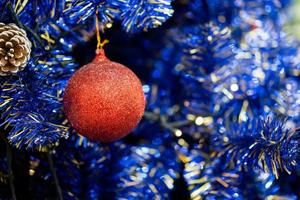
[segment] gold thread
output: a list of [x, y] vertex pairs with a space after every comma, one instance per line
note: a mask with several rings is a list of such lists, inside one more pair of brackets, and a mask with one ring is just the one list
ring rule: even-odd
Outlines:
[[98, 14], [98, 10], [97, 8], [96, 15], [96, 31], [97, 43], [97, 47], [96, 52], [100, 52], [98, 51], [103, 48], [105, 44], [106, 45], [108, 42], [109, 44], [109, 40], [105, 39], [103, 40], [105, 41], [101, 42], [100, 32], [99, 23]]

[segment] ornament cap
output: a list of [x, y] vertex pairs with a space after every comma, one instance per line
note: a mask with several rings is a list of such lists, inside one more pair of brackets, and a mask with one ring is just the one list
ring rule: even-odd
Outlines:
[[105, 54], [105, 52], [103, 48], [99, 49], [96, 50], [96, 55], [93, 61], [93, 62], [97, 62], [101, 61], [108, 60], [108, 59]]

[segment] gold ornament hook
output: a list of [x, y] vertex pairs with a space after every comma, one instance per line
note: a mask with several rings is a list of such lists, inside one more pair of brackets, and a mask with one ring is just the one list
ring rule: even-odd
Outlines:
[[101, 42], [100, 32], [99, 23], [98, 14], [98, 10], [97, 8], [96, 15], [96, 29], [97, 45], [96, 54], [99, 54], [97, 53], [101, 51], [99, 50], [102, 50], [104, 46], [105, 45], [110, 42], [108, 41], [110, 40], [104, 39], [105, 40]]

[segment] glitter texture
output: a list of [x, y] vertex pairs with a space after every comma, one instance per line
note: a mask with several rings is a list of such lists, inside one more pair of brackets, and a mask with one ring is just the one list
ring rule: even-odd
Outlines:
[[109, 142], [117, 140], [127, 135], [138, 123], [141, 119], [143, 115], [145, 107], [145, 99], [141, 83], [137, 76], [128, 68], [118, 63], [111, 61], [105, 57], [103, 49], [97, 55], [93, 62], [86, 65], [79, 69], [70, 79], [66, 88], [64, 96], [64, 111], [70, 123], [76, 131], [82, 135], [87, 137], [92, 140], [98, 140], [104, 142]]

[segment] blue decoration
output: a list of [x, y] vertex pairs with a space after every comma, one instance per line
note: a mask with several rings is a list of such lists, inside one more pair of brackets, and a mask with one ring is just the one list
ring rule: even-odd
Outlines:
[[[11, 143], [19, 148], [36, 149], [43, 150], [49, 146], [53, 146], [61, 137], [67, 137], [68, 133], [68, 127], [63, 124], [64, 118], [62, 110], [62, 94], [68, 79], [75, 70], [77, 66], [73, 56], [71, 55], [72, 47], [68, 42], [60, 38], [62, 33], [66, 34], [65, 29], [67, 28], [62, 21], [58, 20], [56, 23], [50, 22], [42, 26], [40, 35], [28, 35], [35, 43], [31, 59], [23, 72], [11, 77], [2, 77], [1, 92], [1, 116], [3, 120], [2, 125], [9, 125], [13, 127], [10, 132], [8, 137]], [[78, 35], [73, 41], [81, 39]]]
[[[59, 183], [62, 190], [63, 199], [99, 199], [107, 189], [103, 186], [101, 184], [106, 175], [109, 170], [106, 166], [109, 164], [111, 157], [110, 150], [108, 145], [104, 145], [94, 142], [87, 141], [87, 139], [74, 134], [68, 141], [63, 141], [60, 145], [51, 155], [56, 172], [56, 175], [59, 180]], [[45, 168], [50, 168], [49, 161], [41, 156], [31, 157], [31, 171], [35, 173], [31, 174], [34, 178], [41, 177], [46, 181], [52, 181], [54, 178], [50, 171], [44, 171]], [[47, 197], [47, 191], [40, 191], [39, 197], [43, 196]]]
[[288, 173], [293, 173], [291, 172], [299, 166], [297, 162], [299, 155], [299, 129], [294, 129], [290, 130], [285, 128], [283, 122], [276, 119], [272, 119], [270, 117], [264, 121], [259, 119], [243, 123], [239, 126], [229, 127], [220, 126], [218, 133], [216, 133], [214, 142], [218, 149], [219, 156], [224, 156], [229, 164], [231, 163], [237, 166], [241, 166], [247, 170], [248, 168], [253, 169], [261, 168], [263, 171], [272, 173], [278, 178], [280, 171], [284, 170]]
[[186, 160], [184, 172], [184, 177], [188, 185], [191, 200], [192, 199], [197, 199], [201, 198], [212, 199], [243, 199], [241, 192], [238, 187], [238, 185], [240, 178], [240, 173], [236, 170], [226, 170], [222, 165], [220, 160], [213, 160], [210, 162], [208, 161], [209, 155], [206, 154], [199, 149], [193, 149], [185, 160]]
[[[101, 182], [107, 171], [106, 166], [110, 158], [108, 146], [104, 146], [97, 143], [88, 142], [85, 146], [81, 144], [73, 145], [80, 140], [86, 140], [80, 136], [80, 138], [72, 137], [69, 141], [62, 144], [56, 151], [54, 155], [55, 165], [56, 169], [60, 169], [57, 173], [63, 192], [65, 199], [72, 199], [76, 198], [81, 199], [99, 199], [105, 189], [104, 186], [101, 186]], [[80, 183], [85, 183], [85, 186], [81, 185]], [[66, 148], [69, 151], [65, 151]]]
[[173, 12], [171, 5], [171, 0], [156, 0], [152, 1], [142, 0], [101, 0], [89, 1], [79, 0], [77, 1], [66, 1], [66, 8], [64, 11], [64, 15], [68, 17], [69, 22], [74, 25], [78, 23], [82, 23], [86, 21], [92, 21], [89, 19], [93, 19], [96, 14], [98, 15], [103, 29], [111, 26], [115, 19], [122, 21], [122, 25], [124, 29], [128, 32], [137, 32], [143, 30], [147, 30], [151, 28], [155, 28], [159, 26], [169, 18], [172, 16]]
[[178, 178], [180, 167], [179, 162], [176, 158], [176, 154], [174, 150], [165, 146], [154, 146], [142, 145], [140, 146], [135, 146], [121, 147], [116, 153], [120, 151], [123, 156], [115, 164], [115, 168], [112, 172], [115, 177], [112, 181], [115, 181], [116, 188], [113, 190], [117, 199], [127, 198], [128, 199], [145, 198], [150, 199], [161, 198], [166, 199], [174, 187], [174, 181]]
[[69, 17], [66, 18], [68, 22], [74, 25], [78, 24], [79, 23], [84, 23], [85, 21], [89, 21], [94, 18], [97, 14], [101, 23], [102, 27], [108, 26], [113, 22], [115, 18], [120, 18], [121, 13], [122, 13], [127, 9], [129, 1], [128, 0], [122, 1], [124, 0], [100, 0], [90, 1], [78, 0], [76, 1], [66, 1], [65, 9], [64, 11], [64, 15]]
[[189, 29], [185, 30], [186, 34], [185, 38], [182, 40], [183, 50], [183, 55], [181, 58], [181, 62], [176, 66], [175, 70], [184, 75], [192, 78], [202, 83], [206, 78], [207, 79], [211, 72], [222, 67], [222, 66], [227, 65], [232, 58], [233, 58], [236, 45], [235, 41], [231, 38], [231, 30], [227, 27], [222, 24], [215, 24], [211, 22], [201, 27], [190, 27]]
[[[299, 41], [285, 32], [284, 27], [287, 20], [286, 9], [291, 4], [291, 0], [63, 0], [1, 0], [0, 5], [0, 23], [13, 23], [25, 30], [33, 46], [31, 57], [24, 70], [13, 75], [0, 77], [0, 87], [1, 135], [6, 137], [12, 147], [10, 156], [0, 147], [0, 199], [9, 199], [14, 190], [13, 186], [24, 175], [28, 184], [15, 190], [29, 199], [209, 199], [298, 199], [300, 195], [298, 188], [300, 177], [299, 127], [300, 123], [300, 62]], [[91, 141], [77, 134], [68, 123], [64, 115], [62, 102], [64, 89], [69, 79], [78, 68], [84, 64], [90, 48], [94, 51], [94, 38], [96, 18], [98, 18], [102, 39], [109, 39], [111, 44], [105, 47], [106, 54], [113, 60], [130, 66], [141, 79], [147, 103], [144, 118], [133, 133], [121, 140], [108, 144]], [[17, 174], [13, 183], [8, 177], [10, 170]], [[0, 40], [0, 59], [4, 47]], [[12, 160], [12, 170], [7, 164], [8, 159]]]
[[135, 32], [143, 30], [145, 31], [151, 28], [156, 28], [166, 21], [166, 20], [172, 16], [174, 11], [173, 10], [171, 4], [172, 0], [155, 0], [151, 1], [143, 0], [132, 0], [127, 3], [128, 8], [121, 14], [122, 24], [126, 31], [129, 32]]

